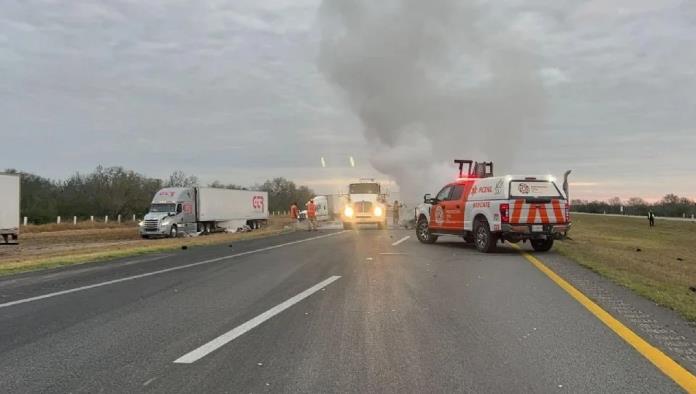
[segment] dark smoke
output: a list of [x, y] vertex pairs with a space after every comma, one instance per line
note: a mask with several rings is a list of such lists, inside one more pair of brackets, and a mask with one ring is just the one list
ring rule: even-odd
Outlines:
[[344, 93], [347, 103], [364, 125], [364, 135], [372, 148], [370, 161], [375, 169], [394, 178], [400, 187], [402, 197], [412, 200], [456, 175], [450, 164], [454, 158], [491, 159], [503, 171], [511, 167], [520, 137], [535, 132], [539, 127], [543, 105], [543, 89], [533, 57], [523, 50], [515, 36], [505, 30], [505, 26], [496, 26], [487, 13], [472, 2], [455, 0], [439, 1], [405, 0], [378, 1], [370, 0], [325, 0], [320, 7], [319, 18], [322, 36], [319, 64], [322, 73]]

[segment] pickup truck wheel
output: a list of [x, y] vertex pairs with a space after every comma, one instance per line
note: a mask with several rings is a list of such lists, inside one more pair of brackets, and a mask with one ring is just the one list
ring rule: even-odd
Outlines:
[[546, 239], [534, 239], [530, 241], [531, 244], [533, 248], [536, 252], [545, 252], [549, 251], [552, 247], [554, 243], [554, 239], [550, 238]]
[[142, 237], [140, 238], [144, 239], [148, 239], [151, 237], [148, 235], [144, 234], [140, 236]]
[[430, 244], [435, 243], [439, 236], [434, 235], [430, 232], [427, 220], [422, 217], [418, 222], [416, 228], [416, 234], [419, 241], [423, 243]]
[[490, 253], [496, 250], [496, 240], [494, 235], [490, 232], [489, 223], [485, 220], [477, 220], [474, 227], [475, 239], [475, 244], [478, 251], [485, 253]]
[[172, 226], [169, 233], [169, 237], [172, 238], [177, 238], [178, 234], [178, 230], [176, 225], [172, 225]]

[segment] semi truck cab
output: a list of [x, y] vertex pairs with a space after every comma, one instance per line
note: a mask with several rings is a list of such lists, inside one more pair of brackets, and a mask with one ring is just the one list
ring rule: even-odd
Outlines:
[[341, 215], [341, 219], [344, 229], [350, 229], [359, 224], [375, 224], [381, 229], [387, 228], [386, 215], [386, 195], [382, 194], [381, 185], [370, 178], [370, 180], [357, 183], [349, 184], [349, 192]]
[[140, 227], [140, 233], [143, 237], [147, 238], [151, 236], [165, 236], [176, 237], [181, 233], [190, 233], [198, 231], [204, 231], [205, 228], [199, 229], [196, 219], [195, 210], [195, 190], [192, 188], [166, 188], [161, 190], [155, 195], [151, 204], [149, 212], [145, 215]]

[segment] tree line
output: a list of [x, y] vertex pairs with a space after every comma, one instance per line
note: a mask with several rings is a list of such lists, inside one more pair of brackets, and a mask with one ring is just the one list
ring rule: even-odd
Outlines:
[[660, 200], [654, 203], [650, 203], [639, 197], [633, 197], [626, 200], [621, 200], [618, 196], [605, 201], [571, 200], [571, 210], [577, 212], [617, 214], [646, 216], [649, 211], [653, 211], [656, 216], [669, 217], [691, 217], [691, 215], [696, 215], [696, 202], [688, 198], [678, 196], [674, 194], [667, 194]]
[[292, 202], [304, 203], [314, 196], [314, 192], [306, 186], [297, 186], [294, 182], [281, 177], [268, 180], [264, 183], [251, 186], [243, 186], [236, 184], [225, 184], [216, 180], [204, 186], [195, 175], [188, 175], [181, 171], [175, 171], [166, 179], [153, 178], [119, 166], [111, 167], [98, 166], [92, 173], [83, 174], [78, 172], [64, 180], [54, 180], [30, 173], [9, 169], [4, 172], [21, 175], [21, 194], [20, 209], [21, 215], [29, 218], [30, 223], [39, 224], [55, 222], [58, 215], [66, 218], [76, 216], [83, 221], [91, 216], [106, 216], [115, 217], [120, 214], [125, 218], [135, 215], [141, 217], [147, 212], [154, 194], [160, 189], [166, 187], [183, 187], [202, 186], [242, 190], [256, 190], [269, 192], [269, 211], [286, 211]]

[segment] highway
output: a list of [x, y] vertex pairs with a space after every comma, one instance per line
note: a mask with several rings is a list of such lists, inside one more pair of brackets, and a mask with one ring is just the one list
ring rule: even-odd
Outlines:
[[[203, 247], [8, 277], [0, 280], [0, 392], [153, 392], [162, 393], [241, 392], [388, 393], [465, 392], [682, 392], [679, 385], [511, 246], [488, 256], [455, 238], [430, 245], [419, 244], [410, 230], [364, 230], [299, 232], [217, 246]], [[552, 253], [535, 255], [542, 261], [563, 259]]]

